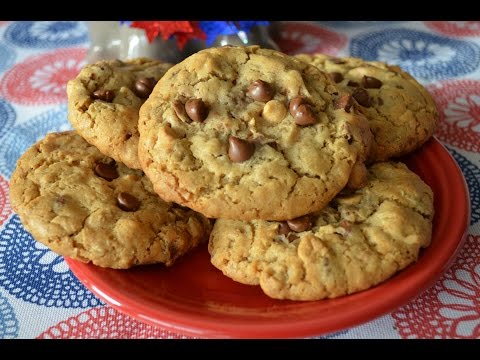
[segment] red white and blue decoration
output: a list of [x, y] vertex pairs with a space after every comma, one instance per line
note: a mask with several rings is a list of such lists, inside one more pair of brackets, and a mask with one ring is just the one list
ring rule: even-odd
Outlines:
[[[0, 21], [0, 339], [27, 338], [49, 339], [72, 338], [144, 338], [183, 339], [188, 337], [164, 328], [143, 323], [108, 306], [86, 288], [71, 272], [63, 259], [33, 239], [10, 206], [8, 184], [17, 160], [25, 150], [49, 132], [68, 130], [65, 86], [69, 79], [74, 78], [85, 63], [89, 42], [86, 23], [79, 21]], [[410, 21], [312, 22], [290, 21], [275, 24], [276, 32], [272, 37], [283, 51], [290, 54], [322, 52], [338, 56], [358, 56], [370, 60], [379, 60], [400, 66], [417, 78], [433, 95], [440, 111], [440, 121], [435, 134], [457, 161], [469, 188], [471, 205], [471, 220], [465, 245], [452, 265], [430, 288], [400, 308], [369, 322], [331, 334], [324, 334], [322, 338], [480, 338], [480, 21]], [[255, 26], [274, 25], [265, 21], [200, 21], [123, 21], [123, 26], [141, 29], [150, 41], [157, 39], [172, 40], [181, 49], [192, 39], [204, 41], [208, 47], [220, 36], [249, 32]]]

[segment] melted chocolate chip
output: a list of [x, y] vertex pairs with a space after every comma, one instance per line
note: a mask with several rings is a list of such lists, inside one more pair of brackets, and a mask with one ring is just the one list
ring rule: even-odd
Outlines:
[[231, 161], [237, 163], [245, 161], [251, 158], [254, 153], [255, 149], [255, 145], [254, 144], [238, 138], [234, 136], [229, 136], [229, 142], [228, 155]]
[[365, 88], [373, 88], [377, 89], [381, 87], [383, 84], [380, 80], [374, 77], [367, 76], [365, 75], [362, 79], [362, 86]]
[[200, 99], [191, 99], [186, 102], [185, 107], [186, 113], [188, 114], [189, 118], [196, 122], [202, 122], [207, 118], [208, 114], [208, 109], [205, 103]]
[[115, 164], [116, 163], [110, 164], [106, 164], [101, 162], [97, 162], [95, 166], [94, 171], [96, 175], [108, 181], [111, 181], [119, 177], [119, 175], [116, 169]]
[[294, 115], [295, 123], [298, 125], [303, 126], [315, 124], [317, 121], [312, 110], [310, 106], [306, 104], [301, 104], [296, 108], [295, 117]]
[[117, 199], [117, 206], [121, 209], [125, 211], [131, 212], [135, 211], [139, 208], [141, 203], [140, 202], [137, 198], [130, 194], [125, 192], [122, 192], [118, 194]]
[[112, 102], [114, 98], [114, 92], [109, 90], [102, 89], [100, 90], [96, 90], [93, 94], [94, 99], [97, 99], [102, 100], [108, 102]]
[[266, 82], [261, 80], [255, 80], [249, 87], [247, 93], [248, 96], [257, 101], [266, 102], [267, 102], [273, 98], [274, 92], [272, 88], [269, 83]]
[[287, 223], [288, 222], [281, 222], [278, 227], [277, 232], [280, 235], [287, 235], [291, 230]]
[[352, 87], [358, 87], [359, 85], [359, 83], [354, 81], [349, 80], [347, 84], [347, 86]]
[[334, 106], [335, 109], [339, 109], [343, 108], [347, 113], [349, 113], [351, 108], [353, 105], [353, 101], [352, 96], [348, 94], [345, 94], [341, 96], [335, 101]]
[[368, 93], [365, 89], [361, 88], [357, 88], [352, 94], [353, 97], [360, 105], [369, 108], [372, 104], [372, 100]]
[[135, 84], [135, 90], [136, 95], [140, 97], [145, 99], [148, 98], [151, 93], [157, 82], [153, 77], [142, 77], [137, 80]]
[[338, 72], [331, 72], [333, 73], [329, 73], [330, 78], [336, 83], [340, 83], [344, 78], [342, 74]]
[[289, 107], [289, 111], [292, 116], [295, 117], [298, 106], [305, 102], [304, 98], [301, 96], [296, 96], [290, 100]]
[[313, 227], [312, 226], [311, 220], [309, 216], [303, 216], [295, 219], [289, 220], [288, 219], [287, 223], [291, 230], [295, 232], [301, 232], [309, 230]]

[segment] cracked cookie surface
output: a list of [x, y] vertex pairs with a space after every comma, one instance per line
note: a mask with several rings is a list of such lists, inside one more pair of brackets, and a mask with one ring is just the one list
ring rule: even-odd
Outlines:
[[115, 60], [106, 60], [87, 65], [83, 68], [75, 79], [69, 81], [67, 85], [68, 109], [68, 120], [80, 135], [106, 155], [135, 169], [141, 168], [138, 158], [138, 111], [150, 93], [156, 83], [172, 65], [155, 60], [144, 58], [137, 58], [125, 61]]
[[439, 115], [434, 101], [428, 91], [410, 75], [397, 66], [393, 66], [377, 61], [365, 61], [359, 58], [348, 57], [338, 58], [323, 54], [300, 54], [296, 57], [317, 67], [330, 75], [341, 91], [347, 92], [357, 98], [358, 108], [368, 119], [373, 136], [371, 151], [368, 158], [371, 162], [381, 161], [407, 154], [424, 144], [433, 135]]
[[121, 269], [144, 264], [163, 263], [169, 266], [179, 257], [209, 238], [210, 221], [196, 212], [162, 201], [153, 191], [151, 183], [142, 171], [130, 169], [102, 154], [78, 135], [72, 131], [61, 133], [51, 133], [31, 147], [22, 155], [18, 162], [10, 183], [10, 195], [13, 208], [18, 214], [25, 227], [36, 239], [58, 254], [100, 266]]
[[233, 280], [246, 284], [259, 285], [268, 296], [279, 299], [304, 300], [317, 300], [325, 298], [333, 298], [367, 289], [386, 280], [402, 269], [417, 260], [420, 249], [430, 245], [433, 214], [433, 194], [429, 186], [402, 163], [385, 162], [372, 165], [368, 170], [368, 180], [366, 186], [354, 192], [340, 194], [323, 210], [292, 222], [254, 221], [244, 221], [221, 219], [217, 220], [210, 235], [209, 248], [212, 264]]
[[155, 191], [164, 199], [182, 204], [213, 218], [222, 218], [283, 220], [293, 218], [322, 208], [344, 187], [355, 164], [362, 163], [367, 153], [371, 135], [365, 119], [354, 112], [334, 108], [333, 103], [338, 94], [335, 86], [325, 74], [312, 66], [282, 53], [257, 47], [226, 47], [202, 50], [169, 69], [140, 110], [139, 128], [140, 134], [139, 155], [144, 171], [152, 181]]

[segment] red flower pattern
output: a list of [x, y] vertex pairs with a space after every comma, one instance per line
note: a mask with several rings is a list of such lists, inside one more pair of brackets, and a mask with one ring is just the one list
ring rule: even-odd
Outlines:
[[310, 53], [315, 53], [320, 52], [335, 55], [346, 45], [347, 39], [344, 35], [310, 23], [302, 22], [288, 22], [283, 24], [274, 38], [281, 50], [289, 54]]
[[8, 183], [4, 178], [0, 176], [0, 227], [3, 223], [8, 217], [12, 212], [12, 210], [10, 206], [9, 197], [9, 188]]
[[165, 339], [187, 339], [188, 337], [166, 330], [142, 323], [109, 307], [100, 307], [88, 310], [58, 323], [40, 334], [37, 338], [50, 339], [84, 339], [93, 338], [126, 339], [124, 338], [133, 339], [160, 338]]
[[480, 81], [474, 80], [454, 80], [452, 81], [444, 81], [428, 87], [429, 90], [436, 102], [440, 113], [440, 117], [438, 127], [435, 134], [440, 139], [463, 149], [480, 153]]
[[71, 49], [62, 49], [30, 57], [10, 69], [4, 76], [0, 84], [0, 93], [9, 101], [26, 105], [51, 104], [58, 104], [67, 101], [66, 90], [66, 85], [68, 81], [76, 77], [81, 69], [85, 64], [84, 60], [87, 52], [86, 48], [73, 48]]
[[404, 338], [480, 338], [480, 236], [469, 235], [462, 251], [455, 263], [442, 277], [435, 285], [408, 304], [392, 313], [399, 334]]
[[451, 36], [473, 36], [480, 35], [480, 21], [426, 21], [425, 25], [431, 29], [443, 34]]

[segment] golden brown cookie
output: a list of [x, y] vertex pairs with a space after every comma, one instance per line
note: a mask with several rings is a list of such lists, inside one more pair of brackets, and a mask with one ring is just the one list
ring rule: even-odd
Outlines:
[[365, 61], [359, 58], [348, 57], [338, 58], [323, 54], [300, 54], [295, 57], [314, 65], [331, 76], [341, 91], [352, 96], [358, 106], [359, 111], [365, 115], [368, 120], [373, 136], [371, 151], [368, 158], [370, 162], [382, 161], [409, 153], [421, 146], [433, 135], [439, 115], [436, 104], [426, 89], [410, 75], [397, 66], [393, 66], [377, 61]]
[[49, 134], [26, 151], [20, 158], [11, 179], [10, 188], [11, 203], [26, 229], [39, 241], [58, 254], [100, 266], [121, 269], [144, 264], [163, 263], [169, 267], [178, 258], [209, 238], [210, 221], [191, 210], [161, 200], [153, 191], [151, 183], [141, 171], [130, 169], [102, 154], [78, 135], [72, 131]]
[[259, 285], [268, 296], [279, 299], [304, 300], [317, 300], [325, 298], [333, 298], [367, 289], [386, 280], [416, 260], [420, 250], [430, 244], [434, 211], [432, 190], [418, 176], [401, 163], [386, 162], [373, 164], [368, 170], [368, 178], [366, 186], [354, 192], [339, 194], [324, 210], [287, 222], [261, 221], [217, 220], [210, 236], [209, 249], [212, 264], [233, 280], [246, 284]]
[[276, 51], [251, 47], [229, 47], [202, 50], [169, 69], [140, 110], [139, 130], [140, 134], [139, 155], [144, 171], [152, 181], [155, 191], [164, 199], [182, 204], [213, 218], [256, 219], [282, 220], [294, 218], [322, 208], [344, 187], [355, 164], [362, 163], [367, 153], [371, 134], [364, 118], [342, 108], [334, 109], [333, 104], [338, 91], [328, 77], [313, 66]]
[[102, 153], [135, 169], [141, 168], [138, 158], [138, 114], [140, 107], [148, 97], [155, 84], [172, 65], [155, 60], [144, 58], [138, 58], [126, 61], [115, 60], [103, 61], [87, 65], [81, 70], [78, 76], [67, 83], [68, 109], [68, 119], [72, 125], [85, 140], [99, 149]]

